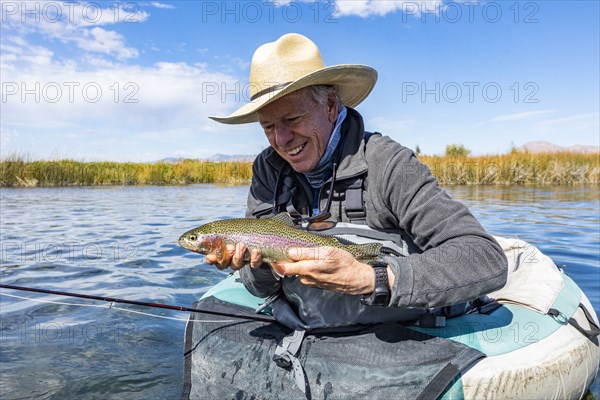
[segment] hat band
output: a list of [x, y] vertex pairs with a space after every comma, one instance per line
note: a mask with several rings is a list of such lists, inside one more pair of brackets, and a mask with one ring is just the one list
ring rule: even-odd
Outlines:
[[262, 90], [251, 96], [250, 100], [252, 101], [264, 95], [275, 91], [283, 88], [292, 83], [292, 81], [284, 83], [278, 84]]

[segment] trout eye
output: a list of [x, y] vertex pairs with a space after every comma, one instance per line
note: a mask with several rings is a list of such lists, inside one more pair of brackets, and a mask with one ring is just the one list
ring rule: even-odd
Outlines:
[[199, 237], [195, 234], [191, 234], [190, 236], [189, 234], [189, 240], [192, 241], [196, 241], [198, 238]]

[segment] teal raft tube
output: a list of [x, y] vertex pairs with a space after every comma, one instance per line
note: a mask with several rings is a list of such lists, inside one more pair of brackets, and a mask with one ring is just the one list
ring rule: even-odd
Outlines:
[[[431, 398], [431, 392], [444, 399], [582, 399], [597, 375], [600, 359], [598, 320], [588, 299], [578, 286], [546, 256], [533, 246], [520, 240], [496, 237], [508, 258], [509, 277], [505, 287], [488, 295], [485, 302], [468, 314], [446, 319], [441, 327], [403, 326], [398, 334], [406, 337], [406, 330], [415, 334], [411, 339], [423, 345], [432, 340], [444, 339], [480, 352], [482, 356], [455, 371], [454, 378], [446, 381], [438, 379], [453, 363], [447, 364], [435, 374], [436, 383], [427, 385], [427, 390], [407, 391], [395, 398]], [[258, 358], [270, 359], [272, 349], [291, 331], [281, 328], [280, 333], [259, 334], [265, 325], [279, 325], [275, 322], [251, 322], [240, 319], [212, 319], [197, 313], [191, 313], [186, 330], [185, 355], [184, 398], [211, 398], [215, 396], [240, 399], [305, 398], [349, 399], [354, 398], [385, 398], [376, 394], [386, 392], [336, 391], [336, 383], [324, 382], [313, 394], [300, 392], [294, 383], [294, 371], [277, 367], [273, 362], [262, 364], [265, 370], [255, 370]], [[251, 295], [241, 283], [238, 273], [234, 273], [209, 290], [196, 304], [199, 309], [208, 307], [233, 313], [251, 315], [265, 300]], [[331, 356], [326, 355], [319, 362], [319, 371], [312, 383], [321, 385], [320, 377], [328, 371], [348, 371], [348, 379], [374, 381], [379, 373], [372, 364], [361, 377], [353, 376], [351, 371], [357, 361], [351, 357], [353, 349], [349, 346], [346, 357], [335, 357], [335, 366], [326, 365]], [[325, 334], [305, 341], [300, 346], [316, 348], [329, 340]], [[393, 384], [399, 388], [413, 384], [409, 374], [397, 374], [404, 381]], [[265, 374], [270, 377], [250, 389], [243, 386], [251, 379], [257, 380]], [[300, 356], [300, 361], [308, 376], [314, 366]], [[224, 395], [223, 387], [233, 388], [231, 393]], [[444, 382], [438, 392], [430, 391]], [[236, 376], [245, 377], [243, 382], [235, 380]], [[337, 372], [336, 376], [343, 380], [345, 375]], [[224, 360], [230, 360], [230, 365], [223, 365]], [[348, 366], [338, 365], [346, 361]]]

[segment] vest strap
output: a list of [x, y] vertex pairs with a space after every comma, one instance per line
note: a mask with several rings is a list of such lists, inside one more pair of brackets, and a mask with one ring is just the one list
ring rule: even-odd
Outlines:
[[[346, 188], [345, 204], [346, 214], [347, 218], [353, 223], [357, 223], [366, 224], [366, 210], [364, 204], [364, 199], [363, 195], [364, 189], [364, 181], [362, 177], [359, 177]], [[381, 135], [381, 133], [365, 131], [364, 136], [365, 146], [373, 135]]]
[[366, 220], [366, 211], [364, 206], [363, 193], [363, 179], [359, 177], [346, 188], [345, 203], [345, 210], [347, 218], [353, 223], [364, 223]]

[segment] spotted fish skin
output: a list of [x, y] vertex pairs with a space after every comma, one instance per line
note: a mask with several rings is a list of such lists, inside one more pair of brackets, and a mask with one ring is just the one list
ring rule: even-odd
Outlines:
[[[347, 251], [360, 261], [370, 261], [378, 258], [382, 246], [377, 243], [373, 243], [358, 245], [341, 243], [338, 239], [332, 236], [318, 235], [295, 227], [289, 214], [283, 212], [272, 218], [264, 219], [240, 218], [220, 220], [202, 225], [183, 234], [179, 239], [179, 244], [188, 250], [202, 254], [214, 253], [220, 261], [225, 248], [228, 244], [244, 243], [249, 251], [255, 248], [261, 250], [263, 261], [268, 263], [289, 261], [288, 250], [295, 247], [310, 248], [323, 246], [336, 247]], [[248, 259], [248, 252], [244, 258]]]

